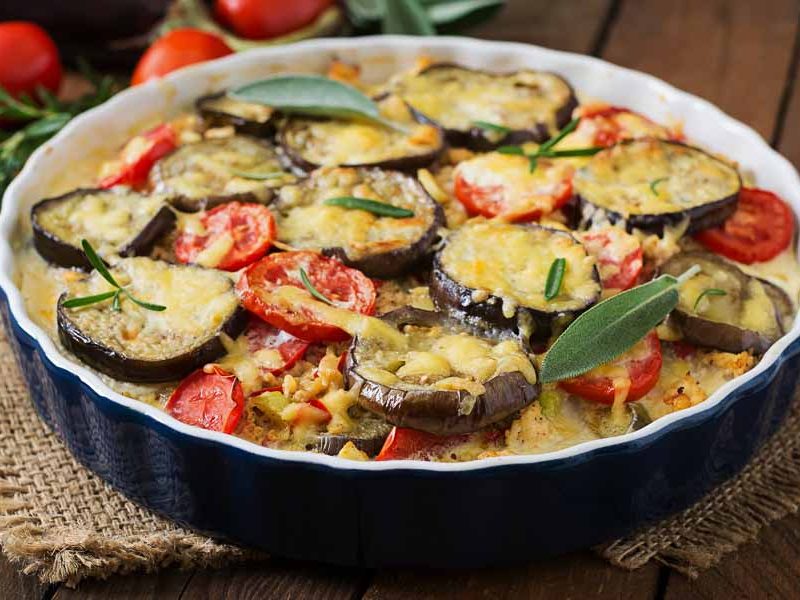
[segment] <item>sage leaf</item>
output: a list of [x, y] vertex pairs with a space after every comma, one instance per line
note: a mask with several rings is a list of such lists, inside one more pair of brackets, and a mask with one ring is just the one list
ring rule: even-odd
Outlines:
[[229, 92], [230, 96], [237, 100], [265, 105], [285, 113], [303, 115], [344, 119], [366, 119], [396, 129], [403, 130], [400, 126], [387, 120], [381, 115], [377, 104], [355, 87], [319, 75], [283, 75], [272, 77], [245, 85]]
[[477, 120], [472, 123], [474, 126], [491, 133], [503, 134], [507, 134], [511, 133], [511, 129], [502, 125], [490, 122]]
[[575, 377], [616, 358], [633, 346], [655, 327], [676, 307], [679, 297], [678, 289], [681, 283], [698, 272], [699, 268], [694, 267], [678, 278], [668, 275], [663, 275], [649, 282], [613, 296], [601, 302], [579, 316], [558, 338], [546, 354], [540, 372], [540, 381], [551, 382]]
[[408, 209], [369, 199], [349, 196], [330, 198], [323, 201], [324, 205], [343, 207], [343, 208], [361, 210], [381, 216], [396, 218], [408, 218], [414, 216], [414, 212]]
[[544, 295], [545, 299], [549, 301], [558, 296], [562, 285], [562, 283], [566, 268], [566, 259], [561, 257], [555, 259], [551, 265], [547, 276]]
[[429, 16], [432, 22], [437, 25], [449, 24], [469, 17], [478, 12], [483, 12], [496, 10], [503, 6], [505, 0], [421, 0], [426, 7]]
[[333, 305], [333, 302], [316, 289], [314, 285], [311, 282], [304, 268], [300, 267], [300, 275], [301, 281], [308, 292], [315, 298], [329, 305]]
[[384, 10], [382, 22], [382, 32], [386, 34], [401, 34], [423, 36], [432, 36], [436, 34], [433, 23], [419, 0], [386, 0], [384, 4]]

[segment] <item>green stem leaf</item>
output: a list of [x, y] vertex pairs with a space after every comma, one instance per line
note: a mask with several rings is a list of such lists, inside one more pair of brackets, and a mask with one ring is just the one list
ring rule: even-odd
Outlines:
[[66, 308], [75, 308], [89, 305], [104, 301], [112, 298], [112, 297], [116, 298], [118, 291], [111, 291], [95, 295], [73, 298], [66, 300], [61, 305]]
[[544, 297], [548, 301], [557, 297], [560, 291], [566, 268], [566, 259], [560, 257], [555, 259], [552, 263], [550, 267], [546, 281]]
[[369, 199], [348, 196], [325, 199], [322, 204], [332, 206], [336, 206], [349, 209], [363, 210], [381, 216], [396, 218], [408, 218], [414, 216], [414, 212], [408, 209]]
[[696, 311], [699, 304], [704, 297], [711, 296], [725, 296], [728, 294], [725, 290], [717, 288], [707, 288], [697, 297], [693, 306], [693, 310]]
[[120, 290], [122, 286], [119, 285], [108, 270], [104, 262], [97, 254], [91, 245], [85, 238], [81, 242], [84, 253], [92, 266], [108, 283]]
[[301, 281], [308, 292], [315, 298], [329, 305], [333, 305], [333, 302], [316, 289], [309, 279], [305, 269], [301, 267], [300, 272]]
[[658, 196], [657, 186], [661, 183], [669, 179], [668, 177], [662, 177], [654, 180], [650, 182], [649, 186], [651, 191], [653, 195]]

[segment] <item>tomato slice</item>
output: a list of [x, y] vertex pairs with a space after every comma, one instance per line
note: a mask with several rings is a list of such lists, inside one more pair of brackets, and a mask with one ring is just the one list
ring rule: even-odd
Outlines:
[[570, 393], [603, 404], [613, 404], [617, 390], [613, 381], [618, 372], [622, 378], [630, 379], [630, 385], [626, 398], [628, 402], [638, 400], [653, 388], [659, 379], [662, 362], [661, 344], [656, 334], [653, 330], [630, 350], [610, 363], [603, 365], [577, 377], [560, 382], [560, 386]]
[[304, 269], [312, 285], [322, 294], [340, 308], [371, 316], [375, 309], [376, 290], [372, 281], [358, 270], [347, 267], [337, 260], [309, 251], [275, 253], [267, 256], [249, 266], [241, 275], [237, 286], [243, 305], [250, 311], [272, 325], [301, 339], [310, 342], [347, 340], [349, 335], [338, 327], [317, 320], [310, 312], [267, 304], [258, 296], [258, 291], [267, 292], [282, 286], [291, 286], [305, 289], [300, 276], [300, 268]]
[[100, 188], [106, 189], [118, 185], [126, 185], [136, 188], [142, 187], [146, 182], [152, 166], [161, 158], [177, 147], [177, 136], [171, 124], [161, 124], [155, 128], [130, 140], [122, 150], [120, 160], [121, 164], [117, 172], [103, 178], [98, 184]]
[[[178, 260], [183, 263], [191, 263], [196, 262], [205, 255], [204, 265], [227, 271], [236, 271], [262, 257], [269, 249], [276, 235], [275, 221], [270, 211], [265, 206], [254, 203], [228, 202], [204, 213], [200, 219], [205, 232], [201, 235], [186, 231], [181, 232], [175, 242], [175, 253]], [[223, 255], [215, 257], [208, 254], [216, 250]]]
[[793, 239], [795, 225], [792, 210], [780, 197], [769, 191], [752, 188], [742, 188], [739, 195], [737, 210], [719, 227], [703, 230], [695, 235], [695, 239], [712, 251], [733, 260], [747, 264], [767, 261], [778, 255], [790, 245]]
[[170, 415], [185, 423], [210, 430], [232, 433], [238, 423], [244, 408], [244, 395], [241, 385], [235, 376], [215, 366], [211, 366], [194, 372], [184, 379], [172, 393], [165, 408]]
[[489, 153], [459, 163], [455, 170], [454, 192], [456, 196], [471, 215], [481, 215], [489, 218], [500, 217], [508, 221], [524, 221], [537, 219], [554, 211], [566, 203], [572, 195], [571, 179], [574, 168], [568, 161], [551, 161], [541, 158], [532, 173], [528, 159], [522, 156]]
[[440, 436], [429, 433], [408, 428], [393, 427], [386, 439], [382, 448], [375, 460], [379, 461], [415, 458], [423, 458], [427, 454], [439, 452], [468, 440], [469, 435], [460, 435]]
[[588, 145], [601, 146], [610, 146], [624, 140], [648, 137], [653, 137], [678, 141], [684, 137], [669, 129], [656, 123], [643, 115], [623, 107], [598, 103], [584, 106], [580, 110], [581, 121], [577, 130], [574, 135]]
[[589, 254], [596, 258], [603, 288], [623, 290], [628, 289], [636, 284], [643, 267], [643, 250], [637, 237], [613, 226], [607, 226], [600, 229], [585, 232], [578, 235]]
[[249, 351], [253, 354], [266, 350], [276, 350], [280, 356], [282, 364], [263, 369], [267, 373], [279, 374], [293, 367], [305, 354], [310, 344], [284, 331], [278, 329], [256, 317], [252, 317], [245, 332]]

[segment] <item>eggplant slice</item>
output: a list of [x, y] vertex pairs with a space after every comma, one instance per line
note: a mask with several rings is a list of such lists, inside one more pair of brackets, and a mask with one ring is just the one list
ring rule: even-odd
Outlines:
[[[522, 70], [510, 73], [494, 73], [471, 69], [451, 63], [436, 63], [417, 73], [408, 74], [394, 81], [390, 89], [399, 95], [427, 120], [442, 127], [450, 144], [480, 151], [487, 151], [502, 145], [523, 143], [529, 141], [542, 142], [551, 137], [569, 121], [577, 103], [573, 89], [563, 78], [553, 73], [528, 70]], [[494, 124], [509, 130], [480, 128], [481, 122]]]
[[579, 206], [580, 226], [587, 227], [591, 222], [606, 219], [612, 223], [624, 222], [628, 231], [636, 228], [661, 235], [665, 226], [676, 226], [688, 220], [687, 234], [719, 225], [735, 212], [742, 180], [735, 168], [701, 150], [684, 144], [653, 139], [645, 139], [621, 143], [597, 154], [583, 167], [576, 172], [573, 183]]
[[[389, 279], [402, 275], [428, 255], [444, 222], [442, 207], [432, 199], [417, 180], [400, 172], [361, 168], [324, 168], [313, 172], [309, 178], [295, 185], [285, 186], [270, 207], [276, 219], [279, 241], [293, 248], [319, 251], [363, 272], [370, 277]], [[413, 211], [415, 216], [404, 218], [393, 218], [381, 216], [365, 211], [325, 205], [324, 201], [335, 196], [351, 196], [364, 197]]]
[[245, 102], [228, 97], [225, 91], [218, 93], [201, 97], [195, 103], [196, 108], [207, 127], [219, 127], [232, 126], [240, 134], [249, 135], [257, 137], [270, 137], [275, 131], [274, 120], [275, 112], [270, 107], [260, 104]]
[[41, 256], [50, 263], [67, 268], [77, 268], [88, 271], [92, 268], [81, 247], [81, 239], [86, 239], [104, 260], [118, 255], [124, 257], [146, 255], [151, 251], [158, 239], [173, 229], [177, 217], [168, 205], [166, 197], [157, 195], [147, 196], [122, 188], [112, 190], [92, 189], [78, 189], [60, 196], [43, 200], [32, 206], [31, 213], [34, 245]]
[[229, 201], [256, 202], [266, 203], [272, 199], [275, 188], [294, 180], [294, 176], [284, 170], [277, 149], [270, 143], [246, 136], [237, 135], [226, 138], [209, 139], [195, 143], [183, 145], [156, 163], [150, 174], [150, 182], [154, 190], [174, 197], [173, 203], [178, 209], [189, 212], [204, 210]]
[[651, 423], [652, 419], [644, 405], [637, 402], [629, 402], [624, 405], [624, 413], [619, 420], [613, 414], [613, 408], [588, 401], [584, 401], [583, 414], [587, 424], [593, 433], [602, 438], [613, 437], [637, 431]]
[[[497, 221], [472, 221], [449, 235], [444, 246], [435, 256], [430, 292], [437, 306], [463, 318], [506, 329], [516, 330], [527, 339], [544, 341], [567, 325], [571, 319], [597, 302], [601, 292], [601, 285], [594, 259], [588, 255], [582, 244], [567, 232], [534, 225], [509, 224]], [[544, 296], [545, 286], [550, 268], [556, 258], [565, 258], [566, 267], [558, 295], [549, 301]]]
[[407, 307], [386, 314], [382, 318], [403, 332], [408, 344], [407, 349], [399, 350], [385, 346], [379, 338], [355, 338], [348, 350], [345, 371], [348, 388], [359, 390], [359, 402], [361, 406], [380, 415], [393, 425], [412, 428], [440, 435], [457, 434], [475, 431], [506, 418], [533, 402], [538, 396], [540, 390], [535, 369], [520, 340], [509, 336], [502, 337], [490, 336], [471, 329], [441, 313]]
[[390, 95], [377, 102], [383, 116], [408, 130], [402, 131], [380, 124], [366, 121], [293, 117], [288, 118], [280, 130], [279, 139], [281, 147], [294, 164], [305, 171], [311, 171], [321, 166], [369, 166], [387, 169], [412, 171], [428, 166], [438, 158], [445, 146], [445, 137], [440, 128], [429, 123], [420, 123], [418, 116], [397, 96]]
[[392, 428], [390, 424], [355, 405], [354, 407], [365, 414], [355, 421], [354, 430], [341, 434], [322, 433], [318, 435], [315, 441], [314, 450], [329, 455], [337, 455], [348, 442], [352, 442], [357, 448], [371, 457], [376, 456], [382, 448]]
[[[735, 265], [713, 254], [700, 251], [692, 251], [677, 255], [664, 264], [661, 271], [676, 277], [694, 265], [699, 265], [702, 271], [681, 285], [679, 304], [670, 317], [670, 322], [679, 328], [685, 340], [694, 344], [735, 353], [746, 351], [762, 354], [779, 338], [783, 335], [794, 313], [794, 307], [786, 294], [779, 288], [765, 281], [747, 275]], [[719, 290], [710, 293], [706, 290]]]
[[76, 308], [67, 308], [62, 304], [69, 298], [93, 295], [113, 290], [97, 272], [71, 285], [58, 301], [57, 320], [59, 336], [64, 347], [93, 368], [117, 380], [141, 383], [161, 382], [177, 380], [225, 354], [221, 336], [226, 335], [234, 339], [242, 331], [247, 321], [246, 312], [241, 308], [231, 279], [221, 272], [190, 266], [172, 265], [142, 257], [121, 260], [110, 269], [116, 280], [138, 299], [167, 306], [166, 310], [159, 312], [143, 308], [123, 295], [119, 311], [115, 311], [111, 300]]

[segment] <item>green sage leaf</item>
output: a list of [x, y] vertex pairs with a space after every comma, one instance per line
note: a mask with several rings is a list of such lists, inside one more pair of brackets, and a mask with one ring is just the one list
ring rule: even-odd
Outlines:
[[384, 9], [382, 21], [382, 33], [387, 34], [401, 34], [423, 36], [432, 36], [436, 34], [434, 26], [428, 14], [419, 0], [387, 0], [384, 4]]

